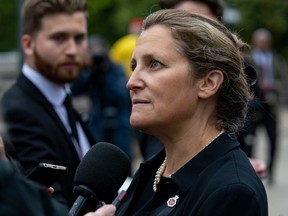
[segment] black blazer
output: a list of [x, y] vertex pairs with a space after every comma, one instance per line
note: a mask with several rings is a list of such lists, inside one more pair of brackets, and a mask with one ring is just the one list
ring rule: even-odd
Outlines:
[[[227, 134], [223, 134], [214, 141], [169, 178], [161, 178], [157, 191], [154, 194], [152, 187], [156, 171], [163, 161], [166, 153], [162, 151], [153, 158], [144, 163], [142, 163], [139, 170], [135, 175], [131, 184], [127, 191], [127, 195], [125, 200], [116, 213], [117, 216], [131, 216], [142, 216], [146, 215], [153, 216], [167, 215], [180, 216], [264, 216], [268, 216], [268, 209], [267, 198], [264, 186], [256, 174], [247, 157], [244, 152], [240, 149], [239, 144], [235, 138], [230, 138]], [[171, 198], [175, 198], [176, 194], [178, 196], [175, 205], [171, 207], [167, 207], [167, 201]]]
[[47, 193], [46, 189], [35, 184], [31, 182], [25, 180], [23, 176], [16, 172], [10, 164], [0, 159], [0, 189], [1, 193], [0, 198], [0, 215], [4, 215], [39, 216], [67, 216], [67, 211], [58, 203], [51, 199]]
[[[75, 171], [79, 163], [80, 162], [73, 144], [67, 131], [61, 120], [58, 116], [53, 107], [35, 85], [22, 74], [18, 78], [16, 82], [2, 97], [1, 104], [3, 119], [6, 124], [8, 135], [16, 150], [20, 160], [20, 162], [25, 171], [29, 171], [40, 162], [44, 162], [66, 166], [68, 167], [68, 172], [59, 182], [54, 185], [55, 193], [53, 194], [60, 202], [66, 202], [70, 208], [75, 199], [75, 195], [73, 193], [73, 182]], [[92, 135], [88, 129], [81, 120], [79, 115], [77, 114], [78, 120], [81, 124], [91, 145], [95, 143]]]

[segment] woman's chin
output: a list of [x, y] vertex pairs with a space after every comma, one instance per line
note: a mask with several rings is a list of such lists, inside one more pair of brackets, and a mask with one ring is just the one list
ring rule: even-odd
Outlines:
[[139, 122], [133, 122], [135, 121], [131, 122], [130, 120], [131, 127], [135, 128], [133, 129], [142, 130], [143, 128], [143, 124], [142, 124]]
[[130, 124], [132, 128], [133, 126], [133, 128], [138, 130], [142, 130], [146, 127], [145, 124], [145, 123], [142, 119], [131, 116], [130, 119]]

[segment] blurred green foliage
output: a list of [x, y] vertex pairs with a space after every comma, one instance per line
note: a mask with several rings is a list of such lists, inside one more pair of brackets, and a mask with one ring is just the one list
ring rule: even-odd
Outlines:
[[[229, 27], [239, 33], [243, 40], [249, 43], [250, 42], [251, 34], [256, 28], [263, 27], [267, 28], [272, 32], [274, 39], [274, 48], [283, 55], [288, 57], [288, 40], [286, 40], [288, 33], [288, 0], [225, 0], [226, 4], [238, 9], [241, 14], [241, 21], [237, 24]], [[89, 34], [98, 34], [104, 37], [111, 44], [119, 38], [127, 33], [128, 25], [131, 18], [140, 16], [144, 17], [158, 9], [158, 0], [87, 0], [89, 13]], [[22, 0], [1, 0], [0, 15], [0, 51], [8, 51], [17, 49], [19, 28], [18, 19], [19, 3]]]
[[18, 43], [18, 5], [16, 0], [1, 0], [0, 7], [0, 52], [3, 51], [8, 51], [17, 49]]
[[98, 34], [106, 38], [109, 43], [111, 44], [117, 39], [127, 33], [129, 22], [133, 17], [143, 17], [147, 16], [150, 12], [158, 10], [157, 0], [102, 0], [87, 0], [89, 13], [89, 34]]
[[273, 38], [274, 49], [280, 53], [288, 59], [288, 42], [287, 38], [288, 34], [288, 0], [225, 0], [226, 3], [239, 9], [242, 17], [241, 22], [234, 26], [232, 30], [236, 30], [245, 42], [251, 43], [251, 35], [254, 30], [258, 28], [266, 28], [270, 30], [272, 34]]

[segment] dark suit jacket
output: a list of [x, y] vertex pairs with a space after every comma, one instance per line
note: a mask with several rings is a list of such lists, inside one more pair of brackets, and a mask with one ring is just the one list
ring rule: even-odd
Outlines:
[[63, 208], [56, 202], [50, 198], [46, 190], [41, 187], [37, 184], [27, 181], [18, 173], [12, 168], [11, 164], [1, 160], [0, 161], [0, 215], [11, 216], [21, 215], [22, 216], [67, 216], [67, 211]]
[[[20, 159], [20, 162], [26, 171], [30, 170], [40, 162], [44, 162], [49, 163], [66, 166], [68, 167], [68, 173], [63, 176], [58, 183], [54, 184], [53, 186], [55, 190], [54, 196], [60, 201], [67, 202], [69, 207], [73, 204], [75, 197], [73, 193], [73, 182], [75, 171], [79, 163], [80, 162], [73, 144], [65, 127], [58, 116], [53, 107], [44, 96], [36, 87], [32, 82], [27, 79], [23, 74], [21, 74], [14, 85], [4, 94], [1, 101], [1, 105], [4, 122], [6, 123], [7, 131], [9, 137], [15, 148]], [[91, 145], [95, 143], [92, 136], [78, 115], [78, 119], [88, 138]]]
[[[131, 184], [127, 191], [127, 196], [123, 203], [117, 211], [116, 216], [125, 215], [141, 216], [145, 215], [154, 216], [166, 215], [185, 216], [268, 216], [268, 209], [267, 198], [264, 186], [256, 174], [247, 157], [243, 151], [239, 148], [239, 144], [236, 139], [230, 138], [227, 134], [223, 134], [192, 159], [173, 175], [172, 178], [162, 178], [158, 186], [156, 193], [153, 192], [152, 187], [156, 171], [163, 161], [165, 156], [165, 151], [161, 152], [153, 158], [144, 163], [142, 163], [139, 170], [135, 175]], [[179, 196], [174, 207], [168, 207], [166, 202], [175, 195]]]

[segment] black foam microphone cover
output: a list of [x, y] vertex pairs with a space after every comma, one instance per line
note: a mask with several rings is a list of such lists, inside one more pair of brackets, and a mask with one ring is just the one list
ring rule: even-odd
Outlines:
[[75, 186], [79, 186], [82, 185], [92, 190], [97, 197], [99, 201], [103, 201], [109, 204], [114, 199], [114, 195], [117, 195], [117, 192], [127, 177], [130, 173], [130, 161], [126, 154], [122, 150], [116, 146], [112, 144], [104, 142], [100, 142], [95, 144], [86, 154], [81, 161], [77, 169], [75, 174], [74, 181]]

